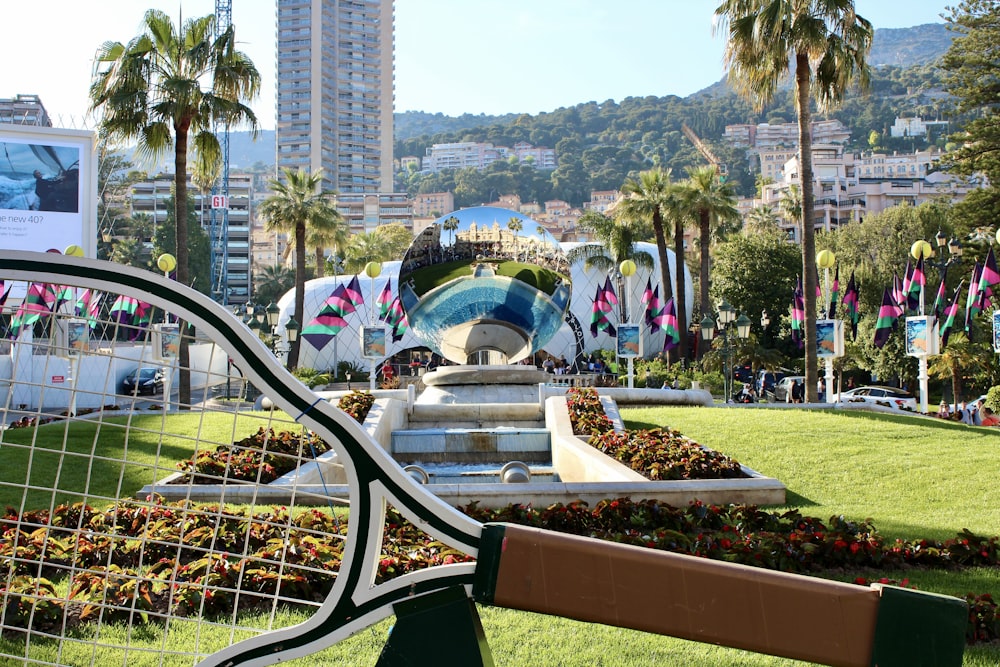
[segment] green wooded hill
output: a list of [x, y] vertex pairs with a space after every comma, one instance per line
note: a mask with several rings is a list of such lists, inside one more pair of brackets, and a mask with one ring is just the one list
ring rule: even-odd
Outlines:
[[[419, 192], [453, 191], [458, 208], [491, 201], [501, 194], [518, 193], [524, 201], [565, 200], [576, 206], [589, 199], [590, 190], [617, 190], [628, 176], [657, 164], [672, 168], [674, 178], [684, 178], [688, 167], [706, 163], [680, 131], [685, 121], [729, 167], [730, 178], [740, 194], [752, 194], [755, 180], [742, 150], [731, 149], [720, 140], [726, 124], [795, 121], [794, 103], [788, 89], [779, 92], [771, 106], [757, 114], [722, 81], [685, 98], [672, 95], [627, 98], [623, 100], [590, 101], [535, 115], [511, 114], [500, 116], [464, 114], [455, 118], [438, 113], [406, 112], [395, 114], [395, 157], [422, 156], [431, 144], [461, 141], [483, 141], [506, 146], [522, 141], [557, 149], [559, 165], [555, 171], [538, 171], [529, 166], [498, 164], [486, 171], [461, 170], [437, 174], [402, 173], [397, 177], [396, 191]], [[933, 64], [947, 49], [952, 36], [943, 23], [900, 29], [877, 29], [870, 61], [876, 66], [869, 96], [851, 95], [841, 107], [830, 114], [850, 127], [856, 148], [867, 149], [870, 132], [880, 133], [879, 147], [891, 151], [926, 147], [915, 139], [891, 140], [887, 133], [896, 116], [917, 115], [938, 120], [950, 110], [949, 98], [942, 90], [940, 74]], [[265, 130], [254, 143], [244, 131], [231, 133], [230, 146], [233, 166], [241, 168], [273, 166], [275, 153], [274, 132]], [[943, 137], [931, 137], [932, 141], [943, 144]]]
[[[407, 124], [407, 113], [397, 114], [395, 157], [422, 156], [431, 144], [465, 141], [487, 142], [508, 147], [519, 141], [557, 149], [559, 165], [555, 171], [542, 172], [514, 164], [495, 164], [483, 172], [468, 169], [430, 174], [411, 172], [399, 174], [396, 187], [411, 194], [451, 190], [459, 208], [493, 200], [498, 194], [516, 192], [526, 202], [561, 198], [576, 206], [589, 199], [590, 190], [616, 190], [627, 177], [658, 164], [672, 169], [675, 178], [685, 178], [687, 168], [706, 163], [680, 131], [685, 121], [729, 167], [730, 180], [741, 194], [748, 195], [754, 191], [754, 178], [743, 150], [730, 148], [720, 140], [727, 124], [795, 121], [791, 88], [779, 91], [771, 105], [757, 113], [722, 82], [688, 97], [668, 96], [629, 97], [623, 100], [591, 101], [541, 114], [498, 117], [464, 115], [454, 127], [444, 117], [416, 114], [422, 123]], [[888, 131], [897, 116], [942, 117], [951, 109], [938, 70], [933, 64], [946, 50], [951, 38], [943, 23], [904, 29], [877, 30], [872, 62], [877, 64], [869, 94], [852, 93], [841, 107], [826, 116], [839, 119], [851, 129], [854, 148], [868, 150], [871, 131], [879, 134], [878, 148], [891, 151], [926, 148], [926, 143], [917, 139], [892, 140]], [[407, 132], [414, 127], [440, 127], [438, 132], [413, 136]], [[931, 141], [943, 143], [943, 137], [931, 137]], [[883, 64], [890, 58], [899, 64]]]

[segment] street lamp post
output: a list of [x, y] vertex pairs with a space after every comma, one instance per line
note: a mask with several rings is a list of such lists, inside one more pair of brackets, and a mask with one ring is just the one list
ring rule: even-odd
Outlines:
[[708, 343], [713, 339], [716, 329], [722, 334], [722, 359], [724, 386], [724, 402], [728, 403], [731, 398], [731, 393], [732, 382], [731, 375], [733, 348], [732, 334], [734, 328], [738, 339], [746, 340], [749, 336], [751, 320], [741, 313], [737, 319], [737, 311], [724, 299], [718, 307], [718, 318], [715, 322], [707, 315], [701, 322], [701, 330], [702, 338]]

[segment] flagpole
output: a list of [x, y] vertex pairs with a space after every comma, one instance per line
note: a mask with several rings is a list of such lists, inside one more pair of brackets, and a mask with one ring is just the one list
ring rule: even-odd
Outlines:
[[[381, 265], [379, 262], [371, 261], [365, 265], [364, 270], [365, 275], [369, 278], [370, 284], [370, 299], [368, 308], [370, 316], [370, 324], [373, 328], [375, 323], [374, 310], [375, 306], [374, 291], [375, 279], [381, 274]], [[374, 357], [369, 357], [370, 370], [369, 375], [369, 387], [371, 392], [374, 392], [376, 385], [376, 361]], [[389, 349], [387, 344], [386, 349]]]
[[[928, 402], [929, 380], [927, 354], [920, 354], [918, 358], [918, 378], [920, 394], [920, 413], [928, 414]], [[923, 261], [931, 256], [933, 249], [929, 243], [921, 239], [913, 243], [911, 247], [911, 255], [917, 262], [917, 267], [923, 272]], [[925, 316], [924, 286], [927, 278], [921, 274], [919, 289], [919, 316]], [[928, 344], [933, 331], [926, 333]]]
[[[626, 280], [626, 287], [623, 302], [625, 309], [625, 314], [626, 324], [631, 325], [633, 320], [633, 311], [630, 304], [631, 296], [631, 279], [636, 270], [636, 265], [634, 261], [627, 259], [620, 263], [619, 269]], [[634, 389], [634, 355], [630, 354], [627, 358], [627, 385], [628, 389]]]
[[[822, 250], [817, 255], [817, 266], [824, 268], [824, 285], [825, 293], [824, 298], [824, 313], [825, 319], [830, 319], [830, 301], [831, 297], [830, 293], [829, 276], [830, 269], [835, 265], [836, 257], [832, 251], [828, 250]], [[833, 356], [827, 355], [824, 359], [825, 385], [825, 396], [818, 396], [823, 402], [832, 402], [829, 400], [833, 390], [834, 375], [833, 370]]]

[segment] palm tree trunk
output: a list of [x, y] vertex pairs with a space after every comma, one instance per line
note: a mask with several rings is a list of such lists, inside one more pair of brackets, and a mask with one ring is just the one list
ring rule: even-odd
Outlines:
[[[190, 286], [187, 216], [187, 171], [188, 129], [186, 125], [175, 126], [176, 143], [175, 148], [175, 183], [174, 192], [175, 214], [175, 242], [176, 278], [179, 283]], [[178, 320], [178, 409], [183, 410], [190, 409], [191, 401], [190, 358], [189, 341], [186, 322]]]
[[[306, 251], [305, 238], [305, 223], [298, 223], [295, 228], [295, 281], [294, 316], [301, 328], [304, 317], [304, 293], [305, 271], [305, 255]], [[301, 339], [297, 339], [289, 351], [287, 366], [291, 371], [297, 368], [300, 344]]]
[[818, 401], [818, 363], [816, 347], [816, 294], [817, 280], [815, 252], [815, 229], [812, 221], [813, 207], [813, 174], [811, 154], [811, 126], [810, 97], [811, 73], [807, 54], [796, 53], [796, 101], [799, 130], [799, 151], [801, 194], [801, 225], [805, 319], [804, 343], [805, 347], [805, 403]]
[[315, 248], [316, 266], [316, 277], [321, 278], [325, 276], [325, 260], [324, 249], [320, 247]]
[[688, 360], [687, 336], [688, 332], [686, 317], [686, 290], [684, 270], [685, 266], [684, 237], [684, 227], [683, 220], [679, 215], [675, 221], [674, 242], [676, 283], [677, 287], [675, 297], [677, 305], [677, 312], [678, 330], [680, 338], [678, 349], [680, 359]]

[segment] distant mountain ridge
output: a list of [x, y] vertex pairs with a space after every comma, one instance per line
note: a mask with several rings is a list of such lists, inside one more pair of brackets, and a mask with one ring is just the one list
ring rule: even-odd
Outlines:
[[[946, 52], [951, 43], [953, 35], [944, 23], [932, 23], [906, 28], [876, 29], [869, 61], [875, 67], [887, 65], [904, 68], [933, 63]], [[524, 114], [486, 115], [465, 114], [455, 117], [437, 113], [409, 111], [394, 114], [396, 142], [417, 137], [452, 133], [495, 125], [509, 124]], [[257, 141], [252, 141], [248, 132], [233, 132], [230, 136], [230, 162], [233, 169], [245, 169], [259, 162], [269, 165], [275, 164], [275, 130], [260, 131]], [[724, 79], [688, 97], [706, 96], [713, 97], [729, 94], [730, 90]]]
[[[950, 46], [953, 36], [944, 23], [933, 23], [905, 28], [876, 28], [868, 60], [871, 67], [890, 66], [905, 68], [933, 63], [943, 56]], [[719, 96], [733, 92], [724, 75], [720, 80], [707, 87], [692, 94], [692, 96]]]

